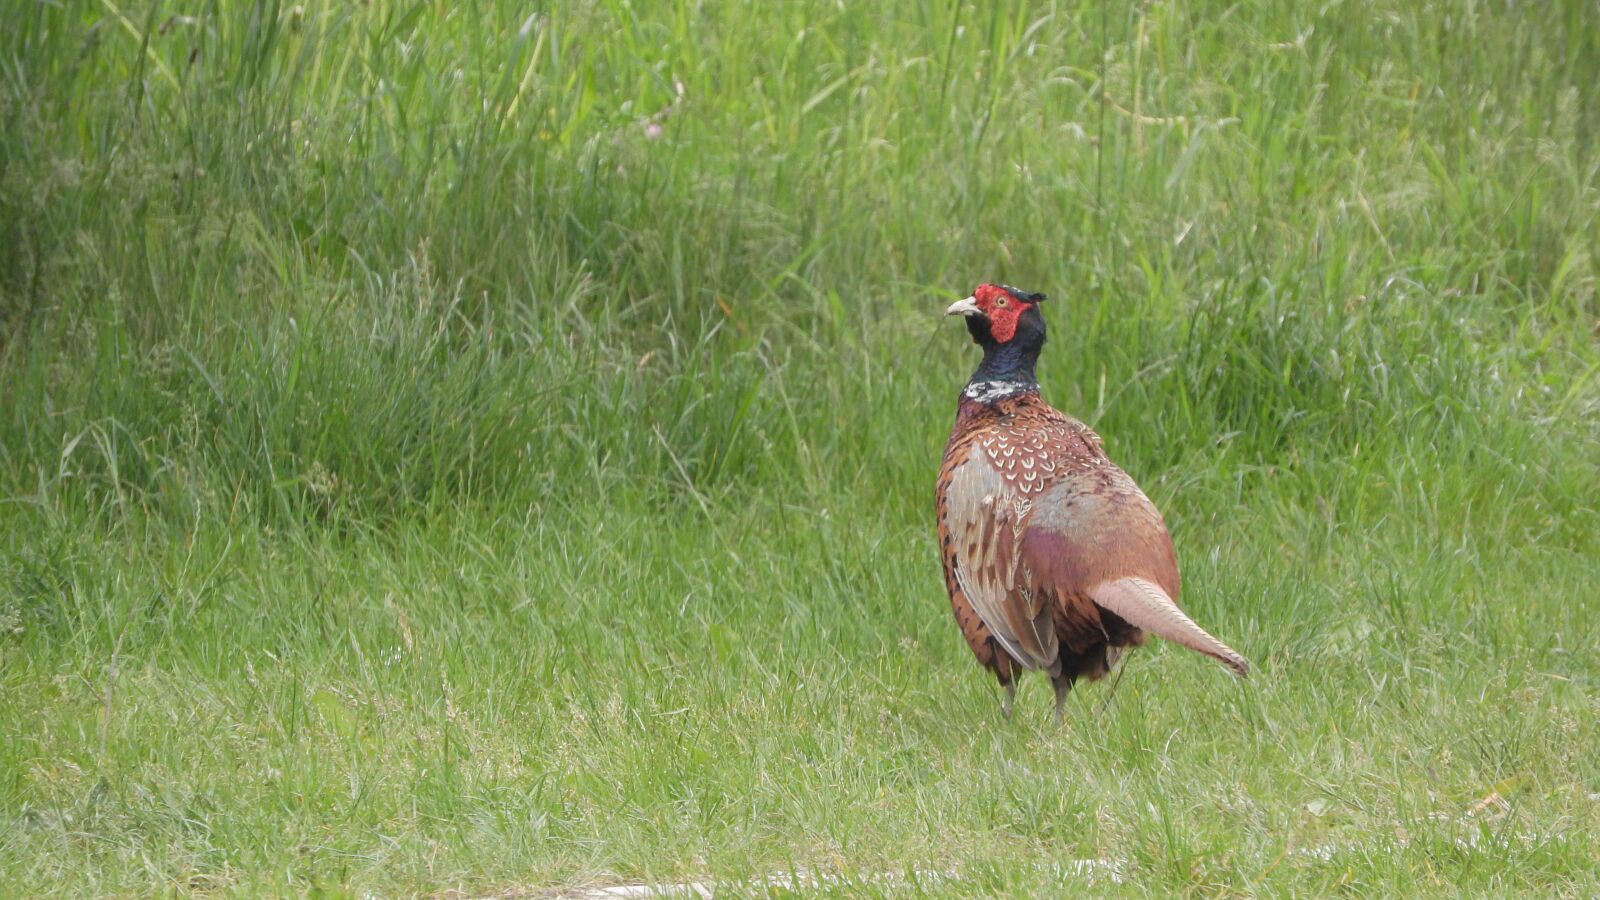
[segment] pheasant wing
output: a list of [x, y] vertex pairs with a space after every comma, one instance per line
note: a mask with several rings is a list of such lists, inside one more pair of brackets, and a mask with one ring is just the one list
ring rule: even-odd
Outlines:
[[1027, 497], [1004, 479], [981, 449], [974, 445], [966, 460], [955, 465], [947, 494], [947, 523], [955, 548], [955, 572], [959, 584], [988, 629], [1017, 662], [1028, 668], [1051, 667], [1059, 656], [1057, 636], [1042, 593], [1034, 591], [1019, 570], [1020, 550], [1032, 505]]

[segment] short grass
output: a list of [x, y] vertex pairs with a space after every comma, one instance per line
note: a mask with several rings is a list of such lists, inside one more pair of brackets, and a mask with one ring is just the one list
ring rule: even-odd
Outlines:
[[[1600, 894], [1600, 300], [1600, 13], [1587, 3], [740, 3], [402, 4], [16, 1], [0, 15], [0, 894], [503, 893], [632, 880], [747, 879], [794, 868], [852, 879], [834, 893]], [[973, 350], [941, 306], [990, 278], [1049, 292], [1046, 396], [1090, 422], [1168, 514], [1185, 568], [1187, 607], [1256, 663], [1249, 683], [1167, 645], [1134, 653], [1118, 685], [1080, 689], [1056, 728], [1042, 682], [1025, 682], [1011, 723], [950, 622], [932, 539], [932, 475]], [[1114, 860], [1123, 880], [1087, 882], [1072, 860]], [[939, 883], [873, 881], [913, 870], [954, 873]]]

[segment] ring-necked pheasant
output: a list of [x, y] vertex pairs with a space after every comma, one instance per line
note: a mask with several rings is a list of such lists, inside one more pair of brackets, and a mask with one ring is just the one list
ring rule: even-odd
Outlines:
[[947, 315], [962, 315], [984, 358], [962, 392], [937, 483], [938, 536], [952, 608], [963, 635], [981, 664], [993, 670], [1004, 690], [1003, 709], [1008, 718], [1020, 669], [1043, 669], [1053, 680], [1058, 719], [1067, 693], [1078, 678], [1101, 678], [1113, 667], [1124, 648], [1139, 645], [1148, 631], [1217, 659], [1244, 677], [1247, 660], [1202, 629], [1178, 608], [1179, 576], [1174, 546], [1160, 514], [1131, 478], [1105, 456], [1100, 438], [1086, 425], [1053, 409], [1041, 399], [1034, 369], [1046, 335], [1039, 305], [1046, 296], [985, 283], [947, 309]]

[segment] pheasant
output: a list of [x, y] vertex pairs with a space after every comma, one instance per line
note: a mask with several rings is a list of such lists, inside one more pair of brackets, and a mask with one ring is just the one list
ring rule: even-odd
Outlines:
[[1002, 710], [1010, 718], [1017, 676], [1025, 669], [1043, 669], [1052, 679], [1058, 721], [1068, 692], [1078, 678], [1097, 679], [1107, 674], [1126, 648], [1141, 644], [1147, 631], [1219, 660], [1243, 678], [1249, 662], [1197, 625], [1176, 604], [1180, 585], [1175, 549], [1160, 513], [1130, 477], [1105, 455], [1099, 436], [1084, 424], [1050, 407], [1041, 398], [1034, 368], [1047, 334], [1039, 306], [1046, 296], [996, 284], [982, 284], [968, 297], [948, 306], [947, 315], [963, 315], [970, 335], [983, 351], [982, 361], [962, 391], [936, 486], [938, 540], [954, 615], [968, 645], [982, 665], [993, 671], [1004, 690]]

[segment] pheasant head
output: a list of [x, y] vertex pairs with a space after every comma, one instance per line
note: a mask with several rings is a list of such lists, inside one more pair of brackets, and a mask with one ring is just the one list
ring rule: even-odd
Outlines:
[[1036, 386], [1035, 365], [1046, 338], [1046, 328], [1038, 305], [1047, 298], [1043, 293], [1028, 293], [1007, 285], [985, 283], [978, 286], [970, 296], [949, 306], [945, 314], [964, 316], [971, 339], [983, 349], [984, 357], [968, 385], [987, 383]]

